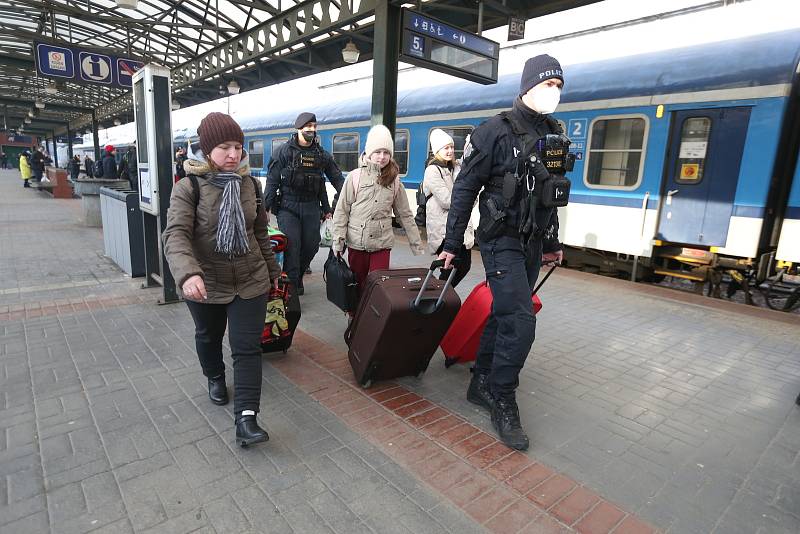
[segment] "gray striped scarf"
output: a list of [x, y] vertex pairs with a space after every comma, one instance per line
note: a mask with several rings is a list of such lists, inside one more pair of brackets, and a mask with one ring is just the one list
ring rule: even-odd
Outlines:
[[241, 256], [246, 254], [250, 251], [245, 220], [240, 198], [241, 184], [241, 176], [231, 172], [219, 172], [211, 175], [208, 181], [213, 185], [223, 190], [219, 211], [219, 217], [216, 240], [216, 251], [229, 256]]

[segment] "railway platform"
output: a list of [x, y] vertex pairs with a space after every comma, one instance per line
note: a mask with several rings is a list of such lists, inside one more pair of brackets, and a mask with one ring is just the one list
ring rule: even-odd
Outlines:
[[[211, 405], [195, 355], [192, 320], [184, 304], [156, 305], [158, 290], [144, 289], [103, 255], [103, 230], [81, 225], [81, 202], [22, 188], [16, 170], [0, 173], [0, 532], [262, 532], [433, 533], [437, 532], [792, 533], [800, 532], [800, 408], [794, 404], [800, 388], [800, 317], [572, 271], [558, 270], [543, 287], [536, 342], [522, 375], [518, 396], [522, 417], [533, 443], [527, 453], [512, 452], [496, 441], [488, 417], [464, 399], [469, 370], [459, 365], [446, 369], [439, 353], [424, 376], [360, 389], [353, 383], [342, 337], [346, 319], [325, 299], [321, 270], [327, 251], [321, 250], [307, 279], [300, 330], [287, 356], [264, 356], [261, 421], [272, 437], [265, 445], [242, 450], [234, 444], [231, 408]], [[392, 254], [392, 266], [421, 265], [400, 241]], [[458, 289], [463, 298], [481, 278], [480, 261], [476, 253], [472, 271]]]

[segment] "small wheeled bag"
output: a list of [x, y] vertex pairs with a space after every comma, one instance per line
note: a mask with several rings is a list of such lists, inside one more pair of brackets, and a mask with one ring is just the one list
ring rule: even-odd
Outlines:
[[[481, 337], [491, 312], [493, 297], [487, 282], [483, 281], [476, 285], [464, 303], [441, 342], [441, 347], [445, 357], [445, 366], [449, 367], [456, 363], [466, 363], [476, 360]], [[556, 267], [553, 267], [536, 287], [531, 295], [534, 316], [542, 309], [542, 303], [537, 294], [538, 291]]]
[[417, 376], [424, 372], [443, 337], [459, 310], [461, 302], [459, 297], [451, 285], [455, 270], [451, 271], [449, 279], [443, 282], [433, 277], [433, 272], [443, 266], [444, 262], [437, 259], [429, 269], [403, 269], [374, 271], [368, 275], [356, 313], [345, 335], [345, 340], [349, 346], [348, 357], [357, 382], [365, 388], [369, 387], [374, 381], [391, 379], [403, 376]]
[[262, 333], [261, 344], [262, 352], [266, 353], [282, 351], [286, 353], [290, 347], [301, 316], [300, 300], [296, 290], [288, 280], [280, 279], [278, 287], [273, 287], [268, 294], [267, 311], [264, 328]]
[[334, 304], [344, 312], [354, 312], [356, 307], [358, 298], [356, 277], [346, 262], [341, 256], [334, 253], [331, 248], [329, 256], [324, 265], [323, 277], [326, 284], [326, 292], [328, 300]]

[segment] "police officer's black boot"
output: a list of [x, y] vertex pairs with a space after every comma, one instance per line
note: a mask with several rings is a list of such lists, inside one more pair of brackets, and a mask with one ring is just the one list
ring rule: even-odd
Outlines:
[[509, 447], [518, 450], [527, 450], [529, 446], [529, 438], [521, 426], [518, 407], [514, 396], [504, 396], [494, 399], [491, 418], [494, 427], [498, 433], [501, 441]]
[[487, 409], [491, 413], [494, 400], [491, 393], [489, 383], [489, 373], [481, 372], [474, 367], [470, 369], [472, 376], [467, 393], [467, 400], [472, 403]]
[[236, 418], [236, 441], [242, 448], [252, 444], [269, 441], [269, 437], [266, 431], [259, 427], [257, 422], [255, 413], [251, 411], [245, 410]]
[[224, 374], [208, 379], [209, 399], [215, 404], [220, 405], [224, 405], [228, 403], [228, 394]]

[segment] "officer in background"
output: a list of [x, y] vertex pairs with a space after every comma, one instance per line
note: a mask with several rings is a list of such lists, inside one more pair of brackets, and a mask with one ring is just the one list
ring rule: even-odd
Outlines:
[[[443, 249], [439, 259], [444, 259], [447, 267], [461, 248], [465, 232], [476, 197], [482, 191], [479, 201], [480, 222], [477, 234], [486, 275], [493, 297], [492, 310], [481, 340], [467, 395], [468, 400], [489, 410], [493, 425], [504, 443], [513, 449], [526, 450], [530, 442], [521, 425], [515, 394], [519, 381], [519, 375], [534, 341], [536, 321], [532, 311], [531, 295], [542, 263], [560, 263], [564, 254], [558, 239], [558, 214], [555, 208], [532, 207], [538, 186], [550, 177], [536, 151], [535, 143], [548, 134], [563, 134], [562, 129], [551, 115], [558, 104], [563, 83], [563, 74], [559, 62], [551, 56], [540, 55], [527, 60], [522, 74], [519, 93], [511, 110], [490, 118], [475, 129], [465, 150], [463, 167], [453, 189]], [[570, 141], [561, 135], [567, 147]]]
[[332, 183], [338, 195], [344, 182], [342, 174], [331, 155], [320, 146], [317, 137], [317, 123], [314, 113], [304, 112], [297, 117], [294, 125], [297, 131], [289, 140], [278, 148], [270, 160], [264, 204], [267, 210], [276, 214], [280, 229], [288, 237], [288, 246], [284, 258], [284, 271], [297, 288], [299, 295], [304, 293], [303, 276], [319, 249], [321, 218], [331, 218], [332, 212], [325, 184], [325, 176]]

